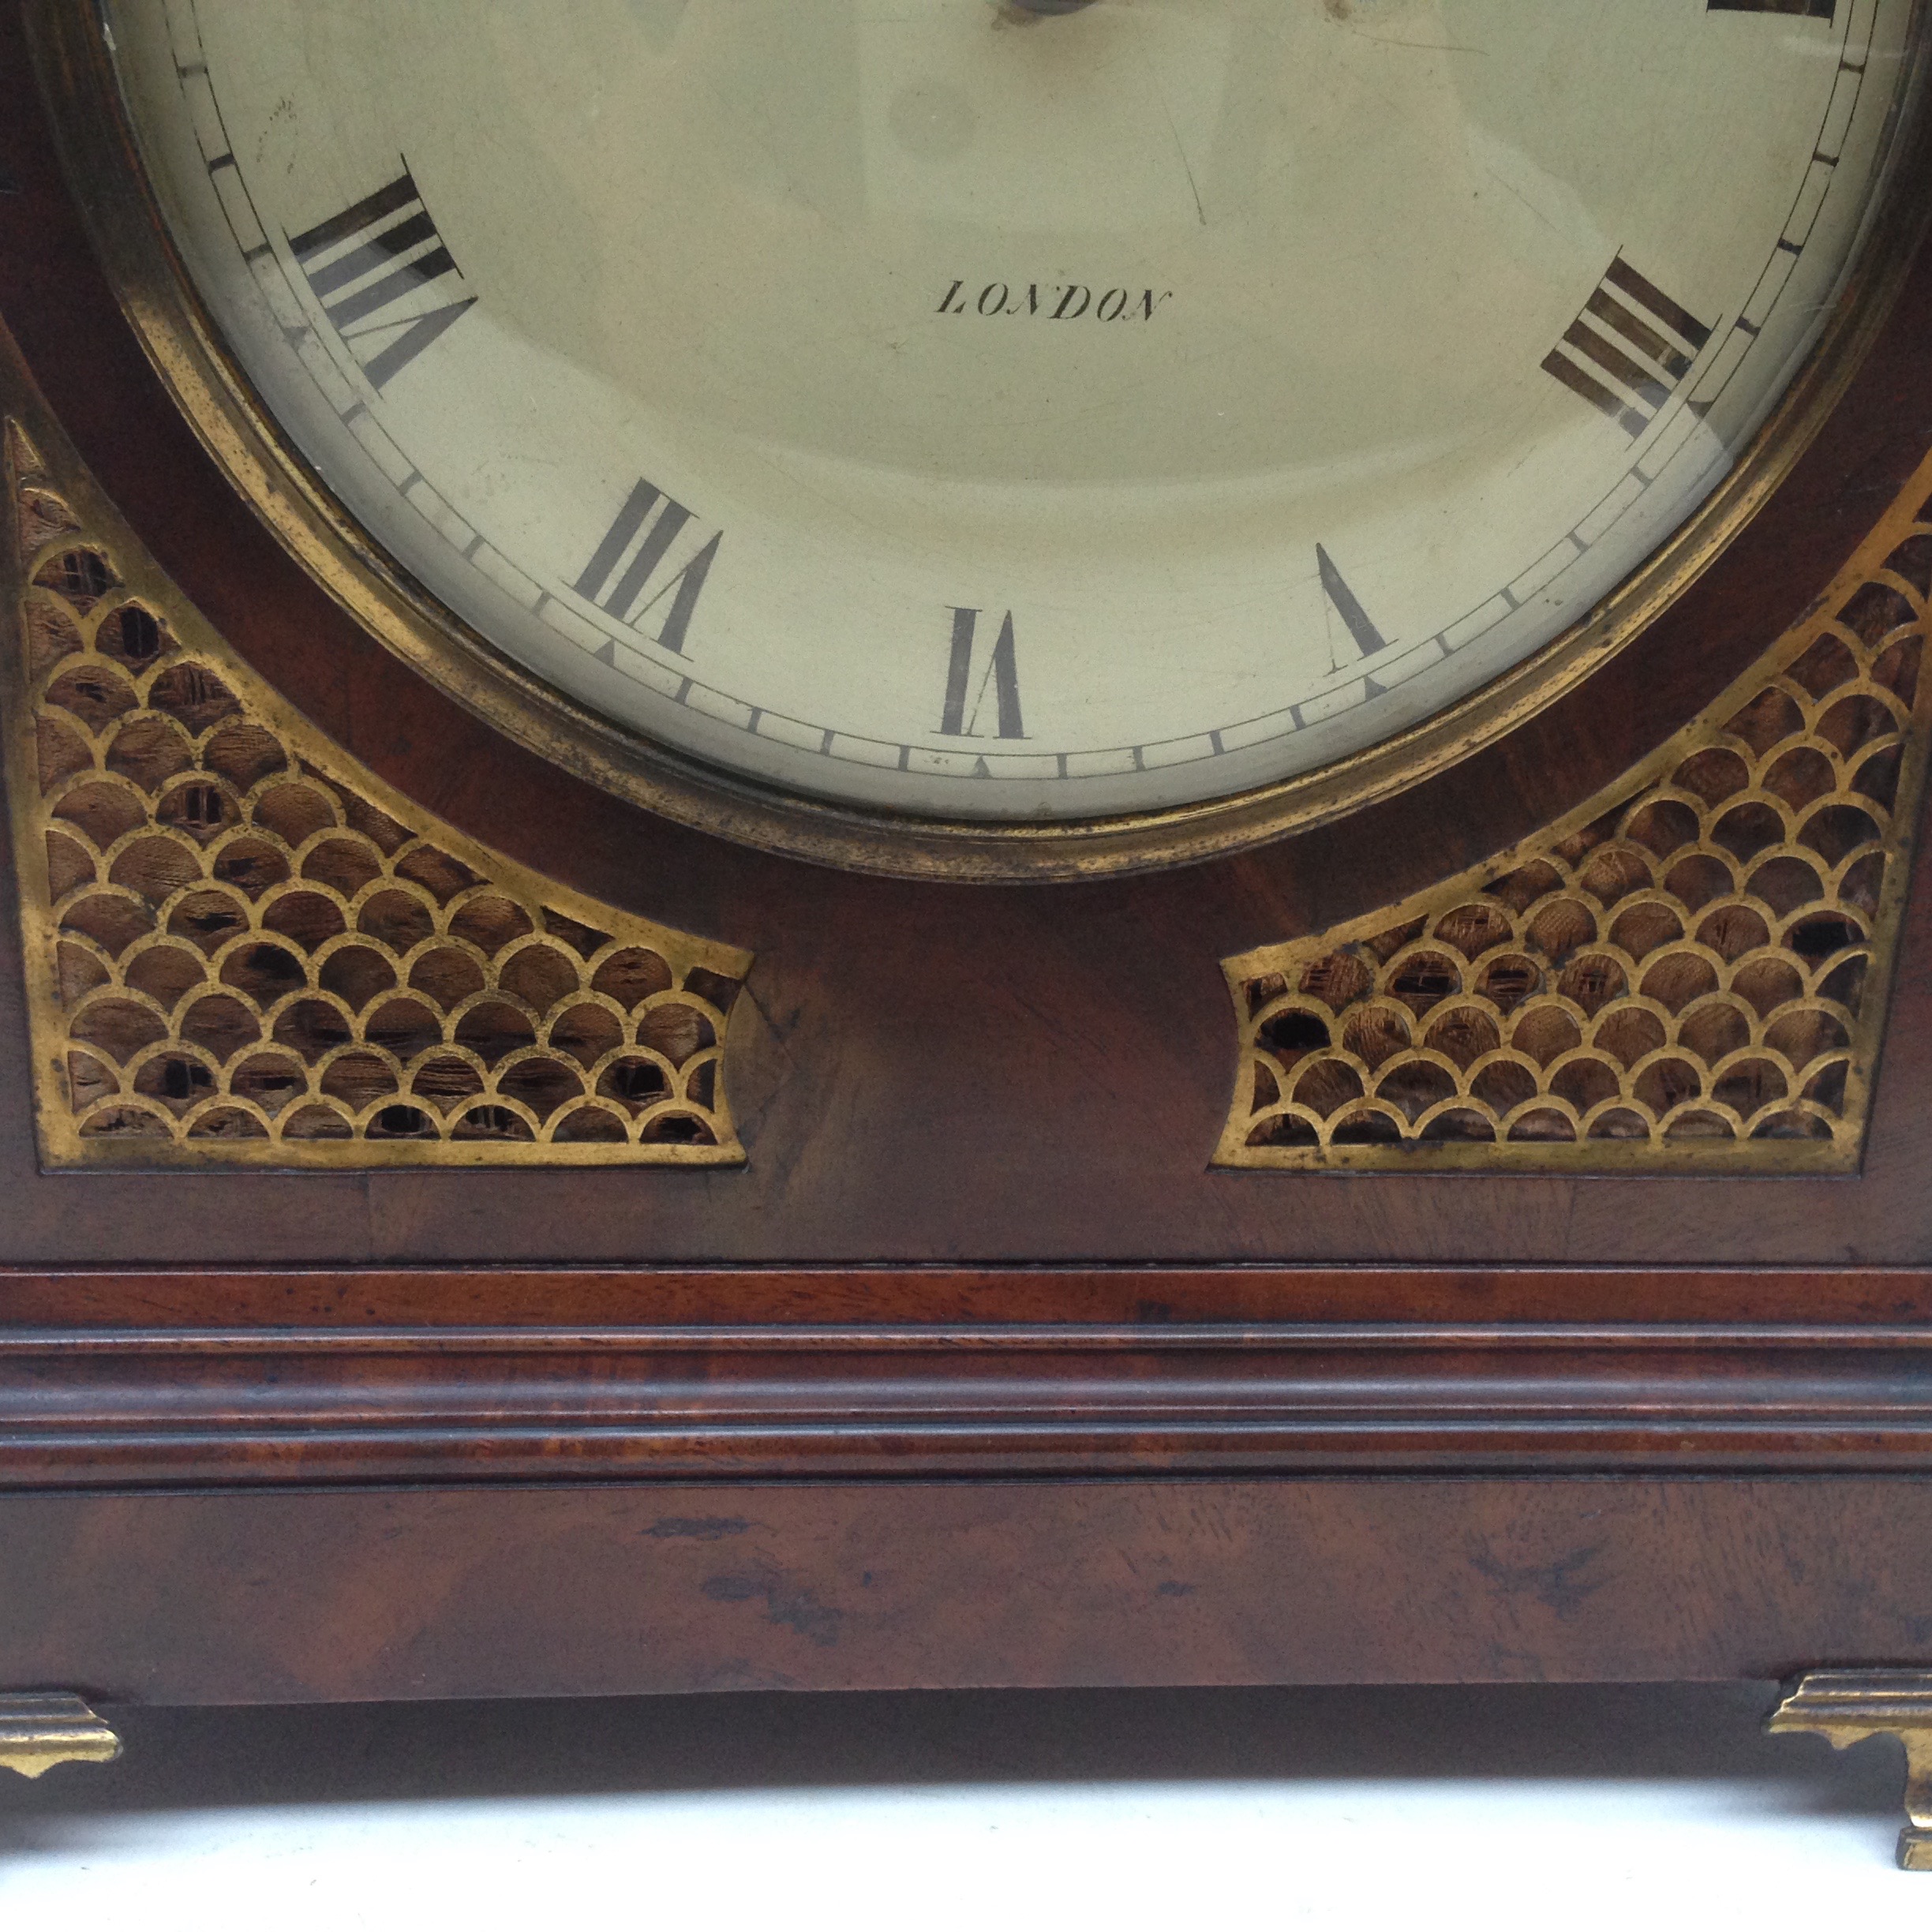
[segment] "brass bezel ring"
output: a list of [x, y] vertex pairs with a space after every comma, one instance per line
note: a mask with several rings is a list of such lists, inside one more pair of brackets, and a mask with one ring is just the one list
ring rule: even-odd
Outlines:
[[370, 635], [432, 683], [514, 742], [605, 791], [676, 822], [774, 854], [848, 870], [912, 879], [1003, 883], [1073, 880], [1147, 871], [1233, 855], [1382, 801], [1453, 766], [1533, 717], [1618, 655], [1710, 567], [1782, 482], [1830, 416], [1889, 315], [1932, 215], [1932, 116], [1923, 111], [1932, 41], [1926, 0], [1914, 12], [1913, 60], [1887, 189], [1825, 332], [1724, 482], [1680, 530], [1585, 618], [1524, 661], [1430, 718], [1379, 744], [1296, 777], [1197, 804], [1085, 820], [1017, 822], [951, 820], [824, 802], [725, 773], [604, 718], [512, 661], [432, 596], [380, 549], [290, 444], [227, 346], [172, 244], [137, 148], [98, 0], [24, 0], [35, 63], [64, 165], [110, 282], [156, 371], [214, 459], [287, 550]]

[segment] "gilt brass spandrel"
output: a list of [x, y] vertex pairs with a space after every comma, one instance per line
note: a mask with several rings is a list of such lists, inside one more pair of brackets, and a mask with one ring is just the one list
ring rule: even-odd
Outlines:
[[1226, 961], [1239, 1028], [1241, 1071], [1217, 1165], [1294, 1171], [1829, 1173], [1855, 1170], [1862, 1154], [1923, 785], [1930, 718], [1920, 678], [1932, 585], [1932, 460], [1907, 485], [1826, 596], [1718, 701], [1642, 766], [1558, 823], [1482, 867], [1361, 919]]
[[95, 486], [36, 394], [9, 343], [0, 340], [6, 497], [0, 567], [11, 814], [20, 892], [39, 1142], [47, 1168], [280, 1168], [736, 1164], [743, 1159], [721, 1084], [728, 1017], [751, 956], [582, 897], [474, 844], [360, 769], [265, 687], [164, 576]]
[[64, 1693], [0, 1694], [0, 1767], [35, 1780], [63, 1763], [110, 1763], [122, 1755], [121, 1738], [80, 1697]]

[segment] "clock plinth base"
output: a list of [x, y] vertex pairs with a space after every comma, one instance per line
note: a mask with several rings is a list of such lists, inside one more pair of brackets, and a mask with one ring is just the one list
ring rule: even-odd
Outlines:
[[1810, 1732], [1825, 1736], [1839, 1750], [1874, 1735], [1896, 1736], [1904, 1747], [1907, 1762], [1904, 1805], [1910, 1822], [1901, 1831], [1897, 1846], [1897, 1864], [1904, 1870], [1932, 1872], [1932, 1672], [1877, 1670], [1815, 1672], [1805, 1675], [1766, 1720], [1766, 1728], [1773, 1732]]
[[77, 1695], [60, 1694], [0, 1694], [0, 1766], [33, 1780], [62, 1764], [77, 1762], [104, 1764], [119, 1758], [122, 1747], [119, 1736]]

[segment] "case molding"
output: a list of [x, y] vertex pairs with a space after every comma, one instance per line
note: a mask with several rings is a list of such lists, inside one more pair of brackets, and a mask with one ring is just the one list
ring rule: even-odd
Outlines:
[[[1406, 1278], [1408, 1300], [1433, 1285], [1441, 1320], [1374, 1320], [1380, 1282], [1365, 1275], [1013, 1271], [762, 1273], [0, 1277], [0, 1490], [111, 1490], [215, 1483], [244, 1489], [447, 1481], [489, 1485], [608, 1481], [1313, 1476], [1923, 1475], [1932, 1470], [1932, 1275], [1900, 1273], [1794, 1279], [1782, 1320], [1764, 1276], [1551, 1278], [1574, 1304], [1570, 1320], [1529, 1319], [1466, 1275]], [[1532, 1288], [1505, 1275], [1488, 1284], [1500, 1298]], [[1242, 1301], [1274, 1304], [1274, 1319], [1242, 1318]], [[1754, 1301], [1755, 1318], [1739, 1320], [1726, 1294]]]

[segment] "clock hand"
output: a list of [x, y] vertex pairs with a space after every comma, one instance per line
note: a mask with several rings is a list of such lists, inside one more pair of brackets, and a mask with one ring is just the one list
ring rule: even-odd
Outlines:
[[1093, 3], [1093, 0], [1004, 0], [1009, 10], [1024, 12], [1036, 16], [1052, 16], [1071, 13]]

